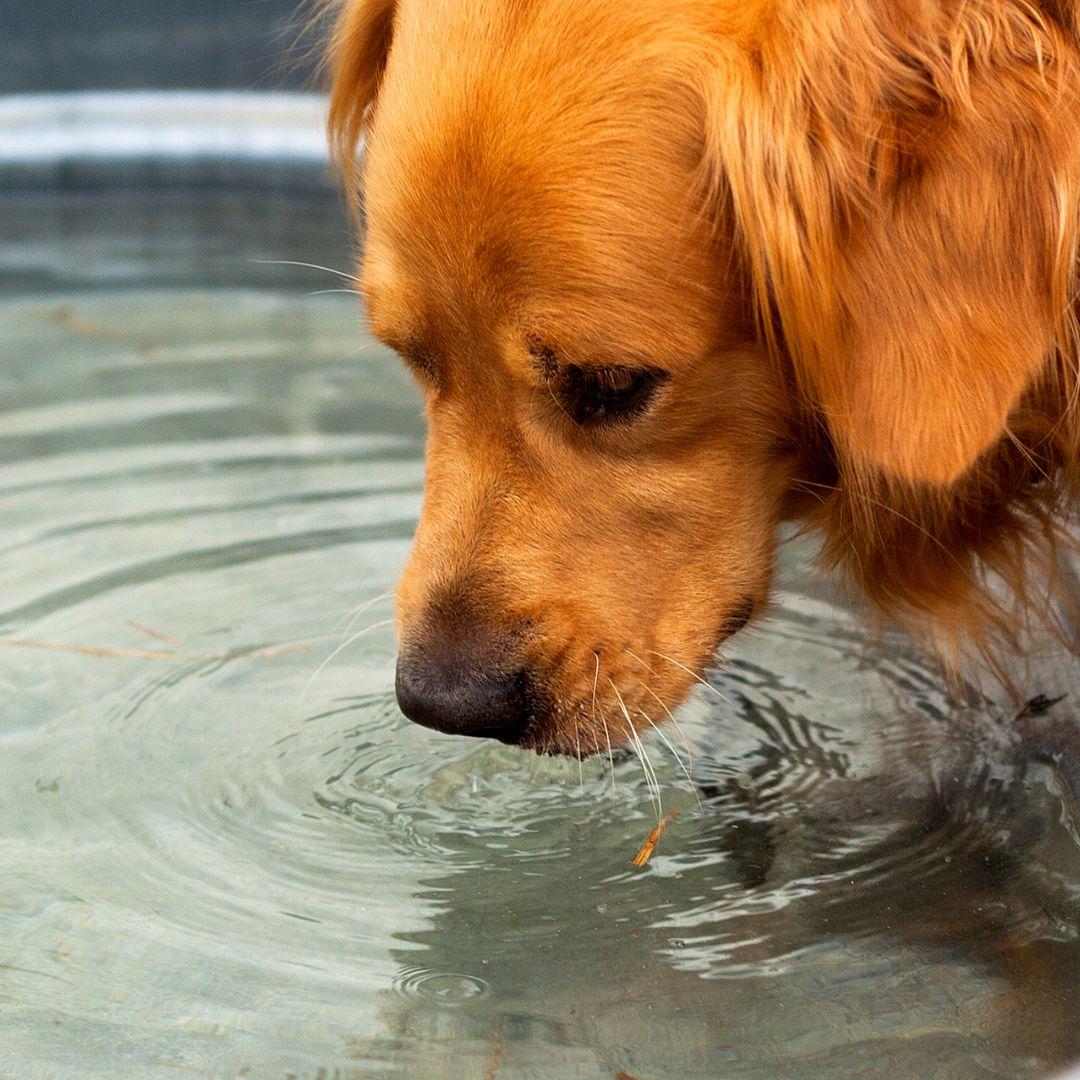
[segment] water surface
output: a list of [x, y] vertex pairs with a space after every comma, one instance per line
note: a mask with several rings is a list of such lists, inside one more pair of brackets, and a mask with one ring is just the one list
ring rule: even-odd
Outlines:
[[805, 547], [785, 548], [781, 592], [770, 618], [738, 641], [680, 716], [682, 730], [649, 744], [664, 810], [679, 810], [645, 871], [629, 864], [657, 817], [639, 761], [554, 762], [488, 743], [448, 739], [406, 723], [393, 704], [389, 592], [403, 563], [420, 503], [422, 440], [418, 399], [396, 360], [363, 333], [357, 306], [330, 274], [252, 261], [289, 258], [348, 267], [338, 213], [323, 203], [114, 195], [4, 204], [0, 218], [0, 590], [0, 1074], [5, 1076], [590, 1077], [1047, 1076], [1080, 1053], [1080, 860], [1069, 802], [1051, 754], [1019, 735], [1068, 723], [1071, 706], [1056, 675], [1024, 714], [1004, 702], [949, 703], [938, 675], [898, 637], [869, 638], [843, 602], [807, 575]]

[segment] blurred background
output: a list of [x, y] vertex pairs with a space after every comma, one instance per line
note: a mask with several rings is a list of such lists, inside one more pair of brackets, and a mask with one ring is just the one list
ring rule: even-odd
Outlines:
[[302, 32], [310, 10], [297, 0], [181, 0], [169, 3], [151, 3], [146, 0], [109, 0], [105, 3], [79, 3], [72, 0], [41, 0], [35, 3], [11, 3], [4, 15], [4, 31], [0, 41], [0, 94], [119, 89], [226, 89], [263, 90], [308, 87], [313, 69], [312, 40]]
[[[318, 5], [290, 0], [180, 0], [172, 4], [119, 0], [101, 5], [44, 0], [40, 3], [8, 5], [0, 51], [0, 293], [43, 287], [93, 287], [122, 275], [148, 283], [190, 281], [193, 266], [206, 285], [236, 280], [240, 260], [291, 259], [343, 267], [353, 255], [347, 222], [327, 167], [318, 63], [327, 20], [312, 17]], [[312, 279], [285, 267], [261, 266], [255, 285], [301, 284]], [[94, 248], [94, 267], [87, 266], [88, 248]]]

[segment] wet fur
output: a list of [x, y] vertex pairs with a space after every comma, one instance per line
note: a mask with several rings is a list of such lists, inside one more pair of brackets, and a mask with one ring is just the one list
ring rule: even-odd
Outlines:
[[[1032, 622], [1047, 616], [1080, 482], [1080, 368], [1077, 285], [1080, 232], [1080, 5], [1071, 0], [662, 0], [630, 5], [617, 0], [344, 0], [332, 40], [330, 137], [356, 211], [367, 201], [370, 236], [362, 277], [375, 331], [405, 355], [427, 391], [432, 429], [424, 520], [401, 593], [401, 636], [421, 640], [455, 595], [541, 681], [534, 745], [575, 753], [633, 738], [633, 721], [674, 707], [725, 636], [766, 603], [777, 524], [793, 517], [822, 533], [826, 561], [846, 574], [880, 610], [958, 667], [972, 650], [1004, 672]], [[589, 439], [542, 422], [523, 385], [537, 377], [532, 339], [554, 340], [572, 361], [618, 346], [635, 363], [664, 365], [674, 388], [662, 430]]]

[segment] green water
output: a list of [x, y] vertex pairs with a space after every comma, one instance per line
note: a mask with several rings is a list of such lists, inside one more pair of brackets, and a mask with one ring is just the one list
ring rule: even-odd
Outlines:
[[[868, 640], [846, 607], [808, 574], [806, 548], [786, 546], [777, 605], [680, 714], [682, 732], [649, 744], [665, 810], [679, 810], [646, 871], [629, 864], [656, 819], [641, 766], [633, 757], [577, 765], [435, 734], [406, 723], [394, 705], [390, 598], [420, 506], [423, 437], [416, 394], [394, 358], [364, 335], [357, 306], [328, 274], [251, 261], [293, 258], [348, 268], [347, 244], [332, 206], [109, 197], [11, 203], [0, 214], [0, 444], [0, 1075], [7, 1077], [616, 1077], [1044, 1077], [1080, 1054], [1080, 851], [1058, 770], [1019, 740], [1014, 706], [985, 702], [957, 713], [934, 672], [900, 639]], [[1051, 698], [1067, 691], [1075, 669], [1061, 666], [1034, 690]], [[1046, 709], [1046, 724], [1069, 724], [1069, 698]]]

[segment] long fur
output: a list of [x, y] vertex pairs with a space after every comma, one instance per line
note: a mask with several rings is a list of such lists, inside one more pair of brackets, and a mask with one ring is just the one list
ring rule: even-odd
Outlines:
[[[761, 337], [789, 379], [803, 422], [791, 433], [801, 464], [795, 487], [809, 495], [798, 512], [824, 534], [826, 559], [849, 575], [881, 611], [957, 658], [972, 643], [989, 657], [1015, 646], [1031, 617], [1047, 613], [1080, 484], [1080, 337], [1077, 332], [1080, 243], [1080, 3], [1071, 0], [657, 0], [664, 17], [680, 21], [678, 66], [687, 84], [671, 108], [700, 108], [700, 162], [707, 212], [729, 220], [740, 256], [717, 264], [717, 273], [741, 274], [757, 308]], [[345, 0], [331, 44], [330, 138], [349, 193], [356, 198], [362, 184], [356, 150], [377, 103], [380, 79], [393, 38], [395, 0]]]
[[1080, 188], [1080, 77], [1074, 6], [991, 0], [928, 3], [899, 0], [812, 4], [776, 3], [741, 57], [714, 81], [708, 147], [717, 186], [729, 190], [767, 335], [789, 355], [806, 405], [825, 430], [838, 475], [812, 516], [827, 536], [827, 558], [846, 569], [880, 607], [926, 637], [928, 616], [935, 639], [951, 649], [974, 639], [989, 652], [1014, 641], [1027, 613], [1047, 611], [1045, 587], [1052, 584], [1061, 519], [1080, 488], [1080, 423], [1076, 313]]

